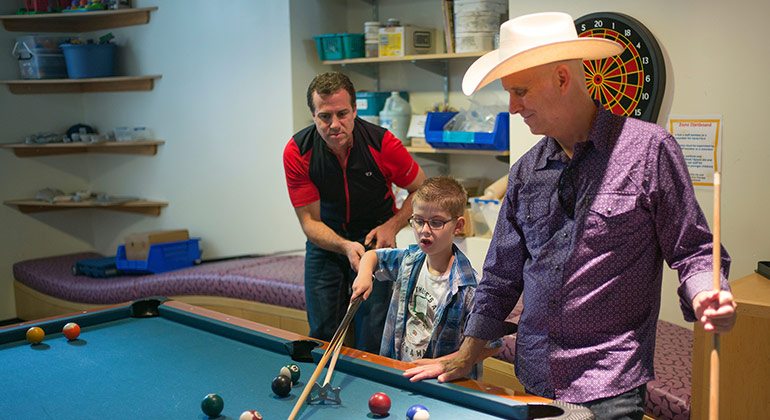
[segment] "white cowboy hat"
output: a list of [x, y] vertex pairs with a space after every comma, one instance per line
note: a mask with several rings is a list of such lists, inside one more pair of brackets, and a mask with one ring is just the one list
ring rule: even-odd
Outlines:
[[569, 14], [558, 12], [546, 12], [524, 15], [504, 22], [500, 28], [500, 48], [482, 56], [471, 65], [463, 77], [462, 90], [466, 95], [470, 95], [482, 87], [504, 76], [544, 64], [570, 59], [592, 60], [605, 58], [621, 53], [624, 48], [618, 43], [607, 39], [590, 37], [578, 37], [574, 21]]

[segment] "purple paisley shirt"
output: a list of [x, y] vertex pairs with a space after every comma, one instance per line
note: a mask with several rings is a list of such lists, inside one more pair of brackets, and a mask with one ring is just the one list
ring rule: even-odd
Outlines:
[[[586, 142], [576, 145], [572, 162], [553, 138], [543, 138], [511, 167], [507, 189], [476, 294], [475, 307], [466, 325], [465, 335], [492, 340], [504, 334], [504, 321], [522, 295], [523, 310], [519, 323], [515, 361], [516, 375], [524, 386], [537, 395], [577, 403], [617, 395], [652, 380], [656, 327], [660, 304], [663, 261], [678, 272], [680, 305], [686, 321], [695, 321], [691, 301], [698, 292], [712, 288], [712, 236], [695, 196], [681, 149], [672, 136], [658, 125], [612, 114], [599, 106]], [[558, 200], [557, 185], [563, 167], [574, 164], [573, 177], [577, 193], [574, 220], [567, 217]], [[727, 280], [730, 258], [722, 249], [722, 288], [729, 290]]]

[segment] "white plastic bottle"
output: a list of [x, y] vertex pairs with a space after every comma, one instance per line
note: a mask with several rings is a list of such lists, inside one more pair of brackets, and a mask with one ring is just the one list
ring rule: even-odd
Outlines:
[[406, 137], [411, 117], [411, 108], [408, 102], [401, 97], [397, 91], [393, 91], [390, 97], [388, 97], [382, 110], [379, 114], [380, 120], [380, 125], [388, 129], [405, 145], [412, 143]]

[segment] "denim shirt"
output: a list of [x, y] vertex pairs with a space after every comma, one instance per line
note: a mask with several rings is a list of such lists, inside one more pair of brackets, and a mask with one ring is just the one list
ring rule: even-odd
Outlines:
[[[383, 333], [380, 355], [401, 360], [401, 350], [406, 328], [407, 305], [414, 289], [421, 268], [427, 256], [414, 244], [405, 249], [377, 249], [378, 265], [375, 275], [377, 280], [394, 282], [394, 289]], [[437, 358], [458, 351], [464, 337], [462, 333], [466, 320], [472, 309], [477, 282], [476, 273], [467, 257], [453, 244], [454, 261], [451, 268], [449, 277], [450, 287], [447, 295], [440, 300], [436, 310], [436, 321], [425, 353], [426, 357]], [[477, 363], [467, 377], [471, 379], [481, 379], [482, 371], [482, 363]], [[502, 339], [498, 338], [487, 345], [490, 349], [502, 347]]]
[[[565, 154], [555, 139], [545, 137], [511, 167], [508, 185], [476, 295], [476, 304], [463, 333], [486, 340], [501, 336], [504, 326], [503, 322], [521, 296], [523, 307], [517, 336], [515, 360], [516, 376], [527, 389], [540, 396], [578, 403], [617, 395], [654, 379], [653, 359], [664, 261], [678, 273], [680, 305], [686, 321], [695, 321], [691, 301], [698, 292], [712, 289], [712, 234], [695, 196], [683, 154], [675, 139], [658, 125], [616, 115], [599, 106], [586, 142], [576, 144], [572, 160]], [[558, 199], [559, 176], [566, 165], [573, 165], [573, 184], [577, 192], [574, 219], [568, 217]], [[722, 289], [729, 290], [727, 280], [730, 258], [722, 248]]]

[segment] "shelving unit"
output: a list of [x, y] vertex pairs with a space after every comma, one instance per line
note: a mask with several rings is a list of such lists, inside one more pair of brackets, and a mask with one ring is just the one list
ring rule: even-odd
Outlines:
[[339, 65], [352, 71], [374, 79], [375, 83], [375, 90], [379, 90], [379, 63], [388, 63], [409, 62], [420, 68], [443, 77], [443, 87], [444, 103], [448, 103], [449, 87], [449, 60], [478, 58], [487, 52], [457, 53], [421, 54], [397, 57], [381, 57], [359, 58], [339, 60], [325, 60], [321, 63], [328, 65]]
[[72, 154], [93, 153], [127, 154], [148, 155], [155, 155], [157, 152], [157, 147], [166, 143], [160, 140], [153, 140], [151, 141], [115, 142], [91, 143], [57, 143], [33, 145], [27, 144], [8, 144], [0, 145], [0, 147], [13, 150], [14, 154], [18, 157], [28, 157], [58, 155]]
[[[149, 23], [151, 11], [157, 11], [159, 7], [149, 7], [99, 11], [22, 15], [6, 15], [0, 16], [3, 26], [6, 31], [43, 33], [47, 32], [68, 33], [80, 33]], [[128, 76], [76, 79], [2, 80], [0, 84], [6, 84], [11, 94], [40, 94], [151, 91], [154, 87], [154, 81], [161, 78], [161, 74], [147, 76]], [[92, 143], [60, 143], [35, 145], [19, 144], [5, 144], [0, 147], [11, 149], [17, 157], [26, 157], [91, 153], [100, 153], [153, 155], [157, 154], [157, 147], [166, 143], [157, 139], [149, 141]], [[23, 213], [31, 213], [78, 209], [102, 209], [156, 216], [160, 215], [161, 208], [166, 207], [168, 203], [143, 200], [135, 200], [117, 204], [106, 204], [92, 201], [78, 202], [59, 202], [53, 203], [29, 199], [3, 201], [5, 205], [16, 206]]]
[[35, 213], [53, 211], [80, 209], [100, 209], [142, 214], [156, 216], [160, 215], [161, 207], [167, 207], [168, 203], [143, 200], [135, 200], [113, 205], [107, 205], [89, 201], [83, 202], [60, 202], [52, 203], [31, 199], [26, 200], [8, 200], [4, 201], [4, 205], [17, 206], [22, 213]]

